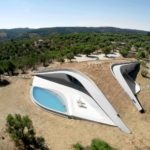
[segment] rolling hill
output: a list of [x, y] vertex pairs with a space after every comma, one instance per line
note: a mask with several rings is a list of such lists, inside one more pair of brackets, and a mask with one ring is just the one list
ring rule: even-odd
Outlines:
[[45, 36], [53, 34], [60, 34], [77, 33], [118, 33], [135, 34], [149, 34], [149, 32], [141, 30], [128, 29], [124, 29], [112, 27], [54, 27], [52, 28], [41, 28], [37, 29], [25, 28], [5, 29], [0, 29], [0, 41], [8, 40], [12, 39], [27, 38], [35, 36]]

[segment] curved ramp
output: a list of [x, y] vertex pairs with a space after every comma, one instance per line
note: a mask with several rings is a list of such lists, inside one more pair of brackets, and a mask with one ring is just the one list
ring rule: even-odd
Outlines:
[[130, 76], [129, 74], [133, 71], [134, 71], [136, 67], [138, 64], [138, 62], [130, 62], [128, 63], [119, 63], [111, 65], [111, 70], [116, 79], [130, 98], [132, 102], [138, 110], [142, 112], [143, 110], [142, 106], [141, 105], [135, 95], [137, 93], [140, 91], [140, 86], [136, 83], [134, 81]]

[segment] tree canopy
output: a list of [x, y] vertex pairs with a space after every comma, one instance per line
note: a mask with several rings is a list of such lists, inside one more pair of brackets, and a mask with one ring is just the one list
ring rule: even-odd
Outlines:
[[80, 54], [90, 55], [92, 52], [100, 50], [106, 55], [111, 52], [118, 51], [124, 56], [127, 57], [128, 53], [134, 48], [137, 54], [137, 59], [142, 59], [143, 57], [150, 58], [150, 36], [142, 34], [138, 34], [116, 33], [95, 33], [80, 33], [58, 34], [54, 34], [46, 36], [38, 37], [40, 36], [34, 37], [30, 37], [22, 39], [13, 39], [6, 41], [0, 42], [0, 74], [6, 73], [13, 74], [16, 69], [21, 69], [23, 73], [27, 68], [35, 68], [39, 64], [43, 64], [43, 66], [46, 66], [54, 60], [58, 61], [63, 62], [65, 58], [71, 60], [75, 55]]
[[7, 117], [7, 125], [6, 123], [7, 128], [6, 130], [9, 134], [11, 138], [15, 143], [18, 148], [22, 150], [48, 150], [48, 148], [45, 143], [45, 141], [43, 137], [36, 137], [36, 135], [31, 119], [27, 116], [22, 116], [19, 114], [15, 114], [14, 116], [10, 114]]

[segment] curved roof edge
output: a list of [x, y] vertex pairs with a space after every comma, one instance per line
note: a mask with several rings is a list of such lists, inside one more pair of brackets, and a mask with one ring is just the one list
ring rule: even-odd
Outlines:
[[130, 72], [134, 70], [135, 68], [139, 63], [134, 61], [134, 62], [118, 63], [112, 64], [110, 67], [112, 73], [116, 79], [130, 98], [133, 104], [134, 104], [138, 111], [143, 112], [143, 109], [140, 103], [136, 97], [135, 94], [140, 91], [140, 86], [133, 81], [133, 78], [132, 81], [128, 74]]
[[97, 86], [94, 82], [94, 81], [84, 74], [79, 71], [78, 71], [71, 69], [55, 69], [57, 70], [52, 70], [44, 72], [39, 72], [34, 75], [54, 74], [57, 73], [62, 73], [70, 75], [77, 79], [84, 87], [89, 93], [93, 98], [98, 105], [104, 112], [114, 123], [117, 126], [123, 131], [127, 133], [130, 133], [130, 131], [127, 127], [123, 122], [116, 111], [107, 99], [102, 92]]

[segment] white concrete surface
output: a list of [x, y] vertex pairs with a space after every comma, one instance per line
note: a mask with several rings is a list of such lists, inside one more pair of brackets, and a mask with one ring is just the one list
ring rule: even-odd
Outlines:
[[[64, 104], [65, 104], [67, 109], [67, 113], [63, 113], [66, 115], [73, 117], [73, 116], [76, 117], [88, 120], [97, 122], [111, 125], [115, 125], [110, 118], [106, 115], [102, 109], [100, 109], [93, 99], [89, 96], [77, 90], [54, 82], [43, 79], [39, 77], [35, 76], [33, 80], [33, 82], [31, 92], [31, 96], [33, 101], [39, 105], [43, 107], [44, 107], [35, 100], [32, 94], [32, 90], [34, 86], [38, 87], [45, 88], [51, 91], [54, 91], [63, 98]], [[46, 107], [46, 109], [52, 110], [50, 109]], [[53, 109], [52, 111], [54, 111]], [[59, 113], [61, 113], [60, 111]]]
[[[68, 103], [70, 107], [69, 112], [71, 111], [73, 115], [81, 117], [85, 112], [85, 114], [84, 118], [90, 120], [91, 117], [93, 121], [96, 121], [93, 117], [97, 115], [93, 115], [92, 112], [94, 112], [92, 109], [96, 111], [104, 110], [102, 115], [102, 111], [101, 112], [102, 116], [97, 119], [97, 122], [100, 122], [108, 124], [113, 124], [117, 126], [123, 131], [127, 133], [130, 133], [129, 129], [126, 126], [122, 121], [118, 115], [118, 114], [109, 102], [101, 91], [93, 81], [88, 77], [80, 72], [79, 72], [72, 70], [53, 70], [55, 71], [41, 73], [37, 73], [37, 75], [44, 75], [61, 74], [66, 74], [71, 76], [78, 80], [84, 87], [92, 97], [92, 100], [88, 101], [88, 98], [85, 98], [85, 101], [84, 99], [85, 95], [88, 96], [87, 94], [80, 94], [83, 93], [79, 91], [74, 89], [74, 93], [69, 92], [67, 90], [62, 93], [66, 94], [64, 93], [71, 93], [71, 97], [74, 95], [81, 95], [81, 99], [83, 100], [83, 103], [86, 103], [86, 101], [90, 104], [85, 106], [88, 106], [90, 111], [86, 115], [85, 109], [84, 111], [76, 111], [78, 107], [75, 106], [77, 105], [72, 105], [75, 107], [71, 107], [70, 104], [69, 100]], [[33, 86], [36, 85], [41, 86], [44, 82], [44, 87], [49, 87], [48, 81], [43, 82], [39, 82], [39, 79], [37, 83], [37, 81], [33, 81]], [[58, 87], [60, 87], [60, 83], [59, 86], [53, 86], [52, 88], [56, 89], [61, 91], [65, 89], [61, 88]], [[98, 120], [102, 117], [101, 121]], [[110, 123], [110, 119], [112, 122], [114, 123]], [[90, 106], [93, 106], [91, 109]], [[95, 103], [98, 105], [94, 105]], [[108, 122], [104, 121], [107, 120]], [[69, 88], [67, 87], [66, 87], [67, 89]], [[84, 110], [83, 109], [79, 109], [82, 110]], [[76, 109], [71, 109], [74, 108]], [[36, 76], [35, 78], [37, 78]], [[93, 102], [94, 104], [92, 104]], [[79, 112], [79, 114], [77, 113]], [[105, 114], [107, 115], [104, 115]]]
[[[123, 74], [128, 75], [126, 74], [132, 70], [134, 70], [134, 68], [137, 63], [138, 62], [131, 62], [133, 63], [129, 62], [131, 63], [115, 64], [114, 63], [111, 67], [111, 69], [115, 77], [119, 83], [125, 91], [129, 96], [132, 102], [138, 110], [139, 111], [143, 110], [143, 109], [140, 104], [138, 100], [137, 99], [134, 94], [135, 94], [140, 91], [140, 86], [132, 80], [131, 80], [124, 78]], [[130, 86], [128, 85], [129, 83], [130, 85]]]

